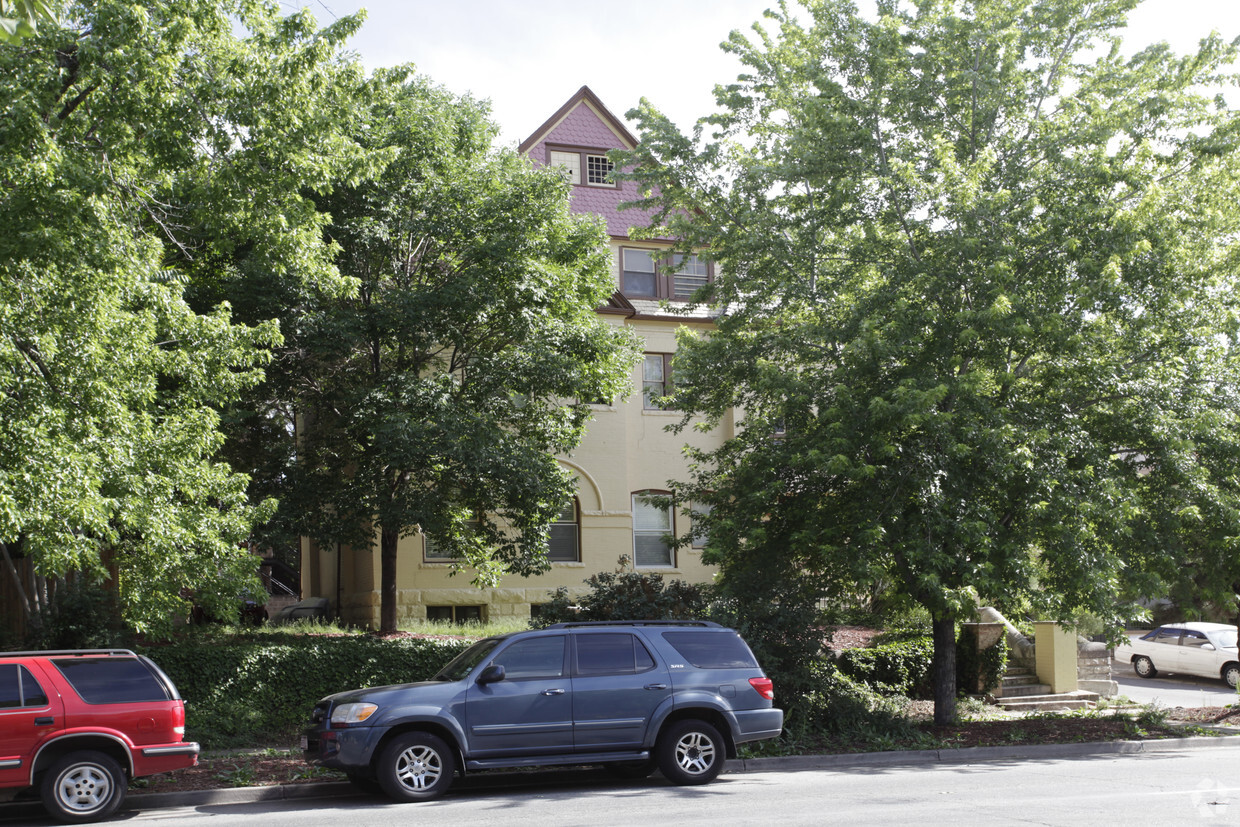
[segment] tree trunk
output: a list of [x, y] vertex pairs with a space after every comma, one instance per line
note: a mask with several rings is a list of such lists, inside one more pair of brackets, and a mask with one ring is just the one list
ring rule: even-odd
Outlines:
[[956, 642], [954, 617], [950, 616], [945, 617], [935, 616], [932, 622], [932, 631], [934, 652], [933, 659], [933, 685], [934, 715], [933, 720], [935, 725], [948, 725], [956, 722]]
[[397, 631], [397, 584], [396, 575], [399, 532], [385, 527], [381, 531], [381, 604], [379, 633], [390, 634]]

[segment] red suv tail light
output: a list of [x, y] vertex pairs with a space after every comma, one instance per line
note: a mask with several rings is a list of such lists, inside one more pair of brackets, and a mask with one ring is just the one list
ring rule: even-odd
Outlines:
[[773, 682], [770, 678], [762, 677], [760, 678], [750, 678], [749, 682], [754, 689], [763, 697], [769, 700], [774, 700]]

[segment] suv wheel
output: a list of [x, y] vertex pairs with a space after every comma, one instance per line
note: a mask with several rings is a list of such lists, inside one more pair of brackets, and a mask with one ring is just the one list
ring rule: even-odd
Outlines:
[[126, 776], [117, 762], [106, 754], [94, 751], [83, 751], [62, 756], [45, 774], [41, 786], [41, 797], [45, 808], [53, 818], [66, 823], [85, 823], [106, 819], [118, 809], [123, 800], [127, 786]]
[[455, 759], [450, 749], [440, 738], [425, 732], [411, 732], [397, 737], [383, 750], [376, 768], [379, 785], [388, 796], [398, 801], [412, 802], [430, 800], [443, 794], [452, 783], [455, 770]]
[[698, 785], [710, 782], [721, 773], [725, 759], [725, 745], [717, 729], [708, 723], [697, 720], [688, 720], [674, 724], [661, 736], [657, 749], [657, 758], [659, 769], [668, 780], [678, 785]]

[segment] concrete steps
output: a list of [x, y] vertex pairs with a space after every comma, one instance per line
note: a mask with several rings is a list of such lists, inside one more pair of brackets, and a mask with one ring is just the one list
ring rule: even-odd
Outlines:
[[1002, 679], [1001, 692], [997, 700], [999, 706], [1009, 711], [1047, 711], [1089, 708], [1095, 706], [1099, 698], [1097, 693], [1079, 690], [1067, 693], [1052, 693], [1049, 685], [1040, 683], [1032, 670], [1026, 667], [1010, 667]]

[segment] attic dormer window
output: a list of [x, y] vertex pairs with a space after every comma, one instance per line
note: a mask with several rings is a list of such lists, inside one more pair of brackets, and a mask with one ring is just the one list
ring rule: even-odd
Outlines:
[[569, 147], [547, 147], [547, 165], [561, 169], [572, 184], [595, 187], [616, 188], [617, 185], [613, 178], [614, 164], [606, 157], [606, 150]]

